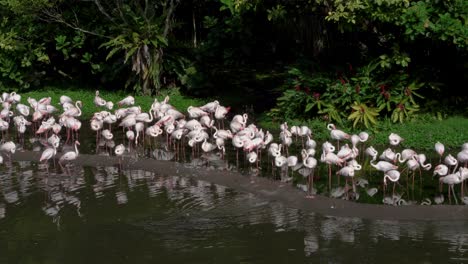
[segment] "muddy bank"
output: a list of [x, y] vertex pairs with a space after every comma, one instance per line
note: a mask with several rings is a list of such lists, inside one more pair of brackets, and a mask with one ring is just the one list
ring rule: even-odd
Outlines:
[[[169, 161], [163, 161], [147, 158], [123, 158], [124, 169], [137, 169], [149, 171], [162, 175], [172, 176], [176, 175], [190, 177], [229, 187], [238, 191], [251, 193], [268, 200], [281, 202], [291, 207], [328, 216], [353, 217], [388, 220], [468, 220], [468, 206], [460, 205], [437, 205], [425, 206], [419, 205], [397, 206], [366, 204], [359, 203], [316, 195], [314, 199], [305, 198], [305, 192], [287, 184], [263, 178], [246, 176], [236, 172], [217, 170], [211, 170], [207, 168], [190, 168], [185, 164]], [[116, 166], [119, 158], [106, 156], [80, 154], [75, 163], [84, 166]], [[38, 161], [41, 153], [37, 152], [27, 151], [23, 152], [16, 152], [13, 156], [13, 160], [20, 161]]]

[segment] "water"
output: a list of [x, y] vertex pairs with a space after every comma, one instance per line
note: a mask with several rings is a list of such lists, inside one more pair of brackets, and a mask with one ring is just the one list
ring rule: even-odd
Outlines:
[[240, 193], [225, 187], [187, 177], [172, 175], [165, 176], [139, 170], [119, 170], [115, 167], [86, 167], [72, 166], [70, 176], [51, 167], [49, 175], [45, 167], [34, 162], [13, 162], [13, 166], [0, 168], [0, 263], [443, 263], [468, 263], [468, 221], [389, 221], [352, 218], [329, 217], [292, 208], [279, 202], [263, 200], [254, 194]]

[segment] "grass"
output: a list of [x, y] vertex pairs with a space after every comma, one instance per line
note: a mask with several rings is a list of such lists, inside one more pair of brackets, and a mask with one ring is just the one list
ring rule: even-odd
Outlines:
[[[389, 120], [385, 120], [381, 121], [374, 131], [365, 130], [371, 135], [367, 145], [389, 146], [388, 137], [391, 133], [396, 133], [405, 139], [402, 143], [402, 148], [412, 148], [416, 150], [433, 150], [435, 142], [439, 141], [444, 144], [447, 150], [459, 150], [462, 144], [468, 141], [468, 118], [457, 116], [450, 117], [442, 120], [438, 120], [434, 118], [428, 118], [423, 116], [422, 118], [400, 124], [401, 123], [393, 123]], [[288, 126], [299, 125], [306, 125], [312, 129], [314, 139], [318, 141], [323, 142], [330, 139], [330, 133], [326, 127], [328, 122], [319, 119], [307, 120], [309, 121], [288, 120]], [[278, 131], [280, 122], [275, 122], [265, 115], [261, 115], [258, 122], [260, 126], [271, 131]], [[347, 128], [337, 128], [351, 134], [356, 134], [361, 131]]]
[[[45, 87], [42, 89], [25, 93], [21, 93], [22, 99], [22, 103], [28, 105], [26, 99], [29, 97], [34, 98], [38, 100], [44, 97], [52, 97], [52, 105], [56, 106], [60, 112], [59, 99], [61, 95], [66, 95], [72, 98], [74, 101], [81, 100], [83, 104], [82, 113], [82, 119], [90, 118], [94, 112], [104, 110], [104, 108], [99, 108], [95, 106], [93, 101], [95, 96], [95, 91], [91, 90], [77, 89], [60, 89], [56, 87]], [[158, 96], [153, 97], [149, 96], [135, 96], [135, 105], [141, 106], [143, 111], [148, 111], [155, 98], [156, 98], [161, 102], [167, 94], [170, 98], [169, 103], [178, 109], [182, 112], [186, 111], [187, 107], [191, 105], [197, 106], [205, 104], [209, 100], [204, 100], [186, 97], [180, 93], [178, 89], [172, 89]], [[117, 102], [130, 95], [122, 91], [116, 91], [118, 92], [110, 91], [100, 90], [100, 96], [106, 100], [114, 102], [114, 109], [117, 109]]]

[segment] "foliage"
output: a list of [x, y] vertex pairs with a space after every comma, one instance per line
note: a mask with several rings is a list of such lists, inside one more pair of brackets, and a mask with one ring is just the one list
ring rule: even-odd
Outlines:
[[364, 28], [370, 24], [368, 18], [372, 18], [371, 22], [384, 23], [400, 27], [403, 32], [409, 39], [413, 40], [419, 37], [437, 39], [443, 41], [449, 41], [461, 48], [466, 48], [468, 45], [468, 30], [466, 26], [466, 19], [468, 15], [468, 2], [463, 0], [443, 1], [430, 1], [422, 0], [418, 1], [398, 0], [387, 0], [369, 1], [353, 0], [349, 1], [335, 0], [320, 0], [320, 2], [326, 3], [329, 9], [327, 20], [341, 23], [343, 29], [349, 28], [353, 25]]
[[[401, 122], [413, 118], [419, 109], [419, 105], [416, 98], [424, 98], [418, 91], [426, 85], [415, 80], [411, 80], [408, 75], [398, 69], [389, 78], [386, 64], [383, 68], [380, 60], [375, 60], [354, 71], [351, 66], [349, 73], [338, 75], [338, 81], [334, 81], [332, 76], [324, 77], [324, 75], [309, 73], [298, 68], [293, 68], [289, 70], [290, 77], [283, 87], [284, 91], [282, 96], [278, 98], [276, 107], [269, 112], [270, 116], [276, 118], [301, 118], [306, 119], [316, 116], [321, 116], [325, 119], [343, 125], [346, 119], [352, 122], [352, 127], [363, 127], [370, 128], [375, 127], [379, 116], [391, 116], [392, 122]], [[308, 115], [298, 115], [298, 113], [305, 113]], [[403, 65], [396, 63], [401, 67]]]
[[353, 127], [356, 127], [356, 125], [364, 123], [365, 127], [368, 128], [372, 125], [376, 125], [377, 123], [376, 117], [379, 115], [379, 109], [372, 107], [367, 106], [365, 103], [360, 103], [354, 102], [354, 103], [351, 107], [353, 111], [347, 118], [353, 122]]
[[8, 7], [17, 8], [21, 3], [14, 1], [2, 1], [0, 4], [0, 13], [2, 17], [0, 24], [0, 90], [4, 90], [12, 86], [21, 89], [28, 88], [33, 83], [37, 83], [44, 74], [43, 70], [46, 65], [50, 63], [50, 59], [46, 52], [46, 44], [42, 41], [40, 41], [38, 31], [44, 30], [42, 26], [32, 23], [30, 17], [22, 13], [8, 14]]
[[161, 87], [160, 78], [163, 71], [163, 51], [168, 45], [168, 31], [169, 23], [174, 6], [174, 1], [165, 1], [150, 7], [148, 2], [144, 8], [144, 12], [139, 11], [139, 3], [132, 2], [123, 4], [121, 9], [125, 11], [123, 14], [119, 14], [117, 10], [111, 13], [111, 17], [120, 18], [120, 22], [113, 30], [115, 35], [109, 40], [101, 45], [109, 50], [106, 60], [119, 53], [124, 53], [124, 63], [130, 63], [135, 78], [128, 79], [127, 85], [133, 84], [134, 90], [138, 92], [142, 92], [147, 95], [153, 92], [158, 93]]

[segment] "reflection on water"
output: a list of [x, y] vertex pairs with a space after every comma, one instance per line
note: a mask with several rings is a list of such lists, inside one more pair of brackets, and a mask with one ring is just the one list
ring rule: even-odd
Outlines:
[[317, 263], [437, 263], [448, 262], [459, 263], [468, 261], [468, 221], [449, 222], [379, 221], [350, 218], [327, 217], [290, 208], [280, 203], [262, 200], [251, 194], [242, 194], [222, 186], [181, 176], [165, 177], [149, 172], [138, 170], [119, 170], [114, 167], [86, 167], [72, 166], [70, 175], [51, 169], [48, 174], [41, 164], [26, 162], [18, 162], [9, 167], [2, 168], [0, 179], [0, 249], [0, 263], [123, 263]]

